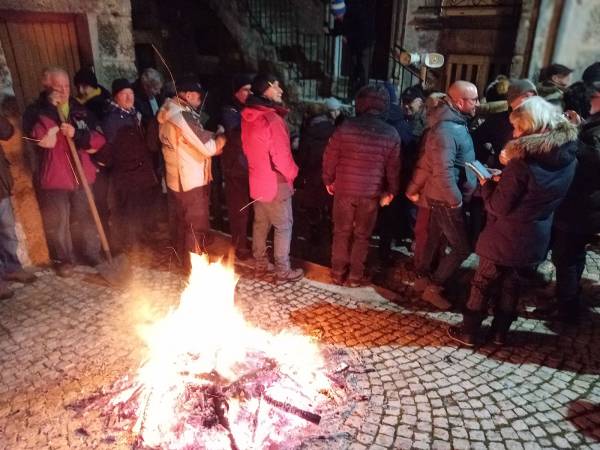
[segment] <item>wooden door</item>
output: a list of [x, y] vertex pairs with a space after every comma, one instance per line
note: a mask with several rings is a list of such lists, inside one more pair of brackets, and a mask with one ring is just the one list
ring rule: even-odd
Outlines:
[[462, 80], [469, 81], [476, 85], [480, 94], [483, 95], [486, 87], [496, 76], [502, 74], [508, 76], [510, 67], [510, 58], [496, 58], [491, 56], [469, 55], [455, 55], [449, 55], [446, 62], [445, 83], [445, 91], [455, 80]]
[[59, 66], [65, 69], [69, 74], [71, 79], [81, 65], [81, 47], [78, 32], [77, 17], [73, 15], [60, 15], [50, 14], [46, 16], [39, 14], [32, 16], [25, 13], [17, 14], [0, 13], [0, 41], [6, 56], [8, 65], [13, 81], [13, 86], [19, 107], [23, 110], [24, 106], [30, 103], [38, 96], [41, 89], [40, 82], [41, 73], [44, 68], [50, 66]]

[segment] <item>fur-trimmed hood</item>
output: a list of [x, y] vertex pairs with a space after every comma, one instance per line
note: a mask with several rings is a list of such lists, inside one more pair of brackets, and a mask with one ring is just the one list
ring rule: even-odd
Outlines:
[[575, 159], [576, 155], [578, 135], [578, 128], [566, 120], [559, 123], [555, 129], [541, 133], [526, 135], [510, 141], [505, 147], [504, 151], [508, 159], [514, 158], [532, 160], [536, 161], [543, 165], [558, 168], [563, 167], [571, 162]]

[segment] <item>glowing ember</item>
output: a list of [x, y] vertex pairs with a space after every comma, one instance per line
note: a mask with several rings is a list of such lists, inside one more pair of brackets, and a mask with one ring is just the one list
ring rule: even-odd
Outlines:
[[113, 414], [117, 411], [120, 417], [132, 417], [135, 421], [133, 428], [140, 446], [173, 449], [222, 449], [226, 448], [255, 449], [270, 448], [287, 441], [300, 430], [320, 420], [316, 410], [330, 399], [327, 395], [332, 386], [324, 370], [324, 362], [318, 348], [308, 337], [287, 333], [275, 335], [248, 325], [234, 305], [235, 276], [232, 270], [218, 263], [209, 264], [207, 257], [192, 254], [192, 272], [188, 285], [182, 294], [179, 306], [153, 325], [140, 330], [149, 350], [148, 360], [139, 370], [136, 379], [110, 401], [109, 407]]

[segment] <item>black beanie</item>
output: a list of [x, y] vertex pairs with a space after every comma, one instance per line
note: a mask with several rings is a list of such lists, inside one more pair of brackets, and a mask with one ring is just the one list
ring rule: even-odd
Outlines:
[[128, 88], [132, 90], [132, 86], [131, 84], [127, 79], [123, 78], [118, 78], [113, 81], [112, 86], [112, 95], [113, 97], [119, 93], [121, 91]]
[[591, 85], [595, 85], [600, 82], [600, 61], [597, 61], [589, 66], [585, 69], [582, 75], [582, 79], [586, 84]]
[[81, 85], [85, 85], [89, 86], [93, 88], [98, 88], [98, 82], [96, 77], [94, 73], [91, 69], [87, 68], [81, 68], [74, 76], [74, 85], [76, 86]]
[[251, 85], [252, 89], [252, 93], [255, 95], [260, 96], [270, 87], [272, 83], [278, 81], [276, 77], [270, 74], [259, 74], [254, 77]]
[[232, 82], [232, 91], [234, 94], [240, 90], [243, 86], [250, 85], [252, 84], [252, 78], [250, 75], [246, 74], [238, 74], [233, 77]]

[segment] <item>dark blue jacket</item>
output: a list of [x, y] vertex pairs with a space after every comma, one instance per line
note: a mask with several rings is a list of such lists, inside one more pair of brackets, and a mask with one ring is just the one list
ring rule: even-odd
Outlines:
[[227, 140], [221, 158], [224, 175], [226, 179], [232, 179], [234, 178], [248, 180], [248, 162], [243, 150], [241, 138], [241, 109], [244, 107], [236, 101], [234, 104], [226, 106], [222, 109], [222, 114], [221, 118]]
[[549, 245], [554, 212], [565, 197], [574, 175], [576, 167], [577, 128], [565, 121], [555, 129], [546, 133], [524, 136], [508, 143], [506, 149], [512, 157], [502, 174], [499, 183], [489, 182], [482, 187], [482, 195], [487, 212], [487, 221], [476, 245], [476, 253], [499, 265], [510, 267], [523, 267], [540, 263], [545, 259]]
[[454, 207], [469, 199], [475, 189], [477, 182], [476, 178], [472, 171], [465, 169], [465, 163], [475, 159], [473, 142], [467, 127], [467, 118], [445, 101], [440, 101], [439, 105], [427, 114], [427, 132], [423, 135], [422, 146], [422, 153], [418, 161], [411, 181], [407, 189], [408, 195], [419, 194], [426, 202], [432, 200]]

